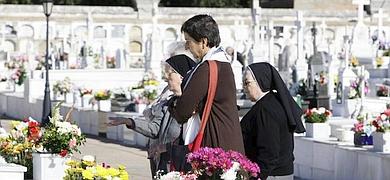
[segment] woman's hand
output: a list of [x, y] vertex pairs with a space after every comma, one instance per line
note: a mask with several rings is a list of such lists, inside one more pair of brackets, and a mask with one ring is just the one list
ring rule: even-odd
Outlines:
[[105, 124], [107, 124], [109, 126], [116, 126], [124, 124], [128, 124], [127, 123], [129, 120], [129, 118], [121, 117], [109, 117], [109, 122]]

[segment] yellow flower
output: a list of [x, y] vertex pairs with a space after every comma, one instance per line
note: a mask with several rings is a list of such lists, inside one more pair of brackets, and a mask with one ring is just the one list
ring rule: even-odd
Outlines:
[[120, 175], [119, 176], [121, 180], [128, 180], [129, 178], [128, 173], [125, 171], [120, 171]]
[[11, 121], [12, 128], [14, 128], [20, 124], [20, 121]]
[[70, 160], [66, 162], [66, 165], [73, 167], [78, 167], [79, 165], [80, 164], [76, 161], [74, 160]]
[[83, 168], [77, 167], [77, 169], [76, 167], [74, 171], [77, 173], [81, 173], [85, 170]]
[[382, 57], [377, 57], [376, 59], [376, 63], [377, 67], [379, 67], [383, 65], [384, 59], [383, 61]]
[[106, 169], [101, 166], [96, 166], [96, 172], [98, 177], [105, 177], [109, 175], [108, 171], [106, 170], [108, 169]]
[[82, 161], [82, 164], [88, 167], [93, 167], [95, 164], [95, 162], [91, 161]]
[[358, 59], [354, 56], [352, 56], [350, 62], [351, 60], [351, 65], [355, 67], [359, 65], [359, 63]]
[[120, 171], [118, 169], [112, 168], [108, 168], [107, 171], [110, 176], [113, 177], [120, 175]]
[[89, 180], [93, 180], [94, 179], [94, 175], [92, 171], [92, 169], [86, 169], [88, 170], [84, 170], [82, 173], [83, 179]]

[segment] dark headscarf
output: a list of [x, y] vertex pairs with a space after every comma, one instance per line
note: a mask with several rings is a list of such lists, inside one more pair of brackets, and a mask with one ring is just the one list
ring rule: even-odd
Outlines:
[[183, 77], [185, 77], [188, 72], [194, 67], [196, 66], [196, 64], [192, 59], [187, 56], [183, 54], [179, 54], [181, 55], [177, 55], [173, 56], [166, 60], [166, 64], [167, 63], [178, 73]]
[[248, 66], [252, 72], [262, 91], [265, 92], [275, 90], [277, 91], [276, 95], [285, 110], [288, 120], [288, 124], [291, 130], [293, 130], [298, 133], [302, 133], [306, 131], [301, 120], [301, 117], [303, 113], [301, 108], [297, 104], [290, 94], [284, 82], [280, 76], [277, 70], [270, 64], [265, 62], [259, 63], [254, 63]]

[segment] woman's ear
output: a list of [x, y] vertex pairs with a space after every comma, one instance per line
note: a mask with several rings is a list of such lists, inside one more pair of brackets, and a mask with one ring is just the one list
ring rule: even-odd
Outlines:
[[201, 39], [202, 45], [202, 49], [205, 49], [207, 47], [208, 43], [208, 39], [207, 38], [203, 38]]

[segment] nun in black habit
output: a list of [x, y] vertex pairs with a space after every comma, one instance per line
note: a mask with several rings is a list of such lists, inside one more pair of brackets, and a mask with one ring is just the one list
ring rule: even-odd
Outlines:
[[259, 165], [261, 170], [260, 177], [262, 180], [267, 179], [293, 179], [293, 167], [294, 155], [293, 155], [294, 141], [293, 132], [300, 133], [306, 132], [301, 120], [302, 111], [289, 93], [287, 88], [276, 69], [268, 63], [263, 62], [261, 63], [255, 63], [248, 66], [243, 79], [244, 87], [245, 92], [252, 102], [256, 102], [241, 121], [241, 125], [245, 148], [245, 153], [248, 158]]

